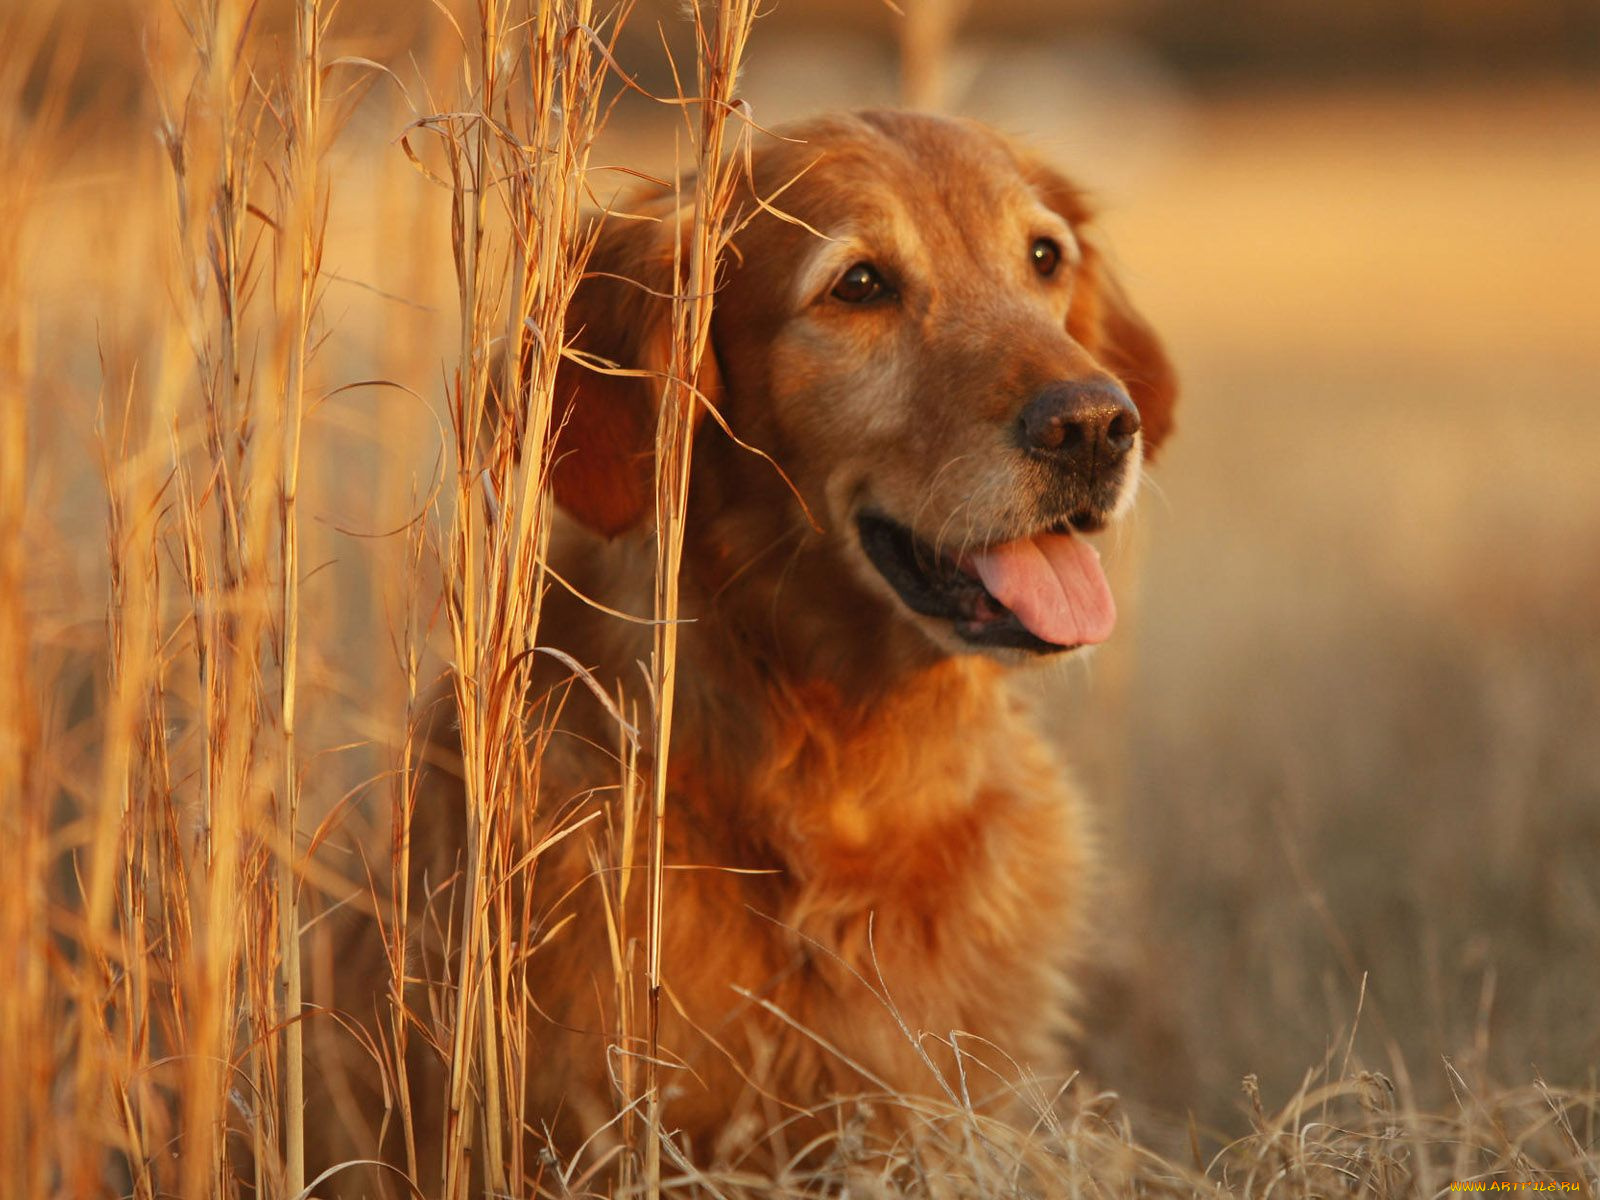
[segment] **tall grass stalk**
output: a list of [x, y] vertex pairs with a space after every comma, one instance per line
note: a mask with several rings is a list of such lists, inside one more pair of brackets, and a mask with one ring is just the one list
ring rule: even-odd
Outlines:
[[0, 288], [0, 839], [8, 850], [7, 886], [0, 890], [0, 943], [11, 966], [0, 1008], [0, 1041], [10, 1062], [6, 1095], [0, 1098], [0, 1190], [9, 1195], [38, 1195], [48, 1189], [56, 1134], [48, 1118], [56, 1025], [65, 1017], [50, 976], [52, 914], [48, 892], [52, 840], [46, 717], [35, 666], [37, 632], [29, 601], [37, 586], [28, 569], [32, 541], [40, 532], [29, 518], [30, 468], [29, 393], [38, 375], [26, 266], [40, 183], [50, 171], [53, 146], [61, 135], [64, 59], [45, 71], [44, 101], [36, 112], [24, 116], [23, 98], [31, 69], [38, 65], [52, 4], [33, 10], [17, 9], [0, 17], [0, 118]]
[[279, 335], [280, 413], [284, 427], [279, 471], [280, 523], [279, 600], [282, 644], [279, 701], [282, 734], [277, 858], [281, 1004], [280, 1015], [284, 1036], [284, 1190], [293, 1197], [306, 1188], [305, 1107], [302, 968], [297, 869], [301, 781], [296, 739], [300, 632], [300, 540], [298, 503], [306, 400], [306, 372], [321, 259], [324, 209], [319, 176], [325, 4], [320, 0], [300, 0], [295, 11], [295, 50], [290, 103], [284, 105], [286, 198], [281, 215], [277, 311], [287, 316]]
[[563, 350], [564, 311], [583, 269], [584, 241], [578, 236], [590, 150], [602, 119], [601, 81], [607, 68], [589, 0], [537, 5], [500, 0], [479, 0], [475, 52], [462, 65], [471, 90], [454, 113], [418, 122], [439, 135], [450, 189], [459, 317], [458, 357], [448, 397], [456, 467], [444, 584], [466, 789], [467, 849], [461, 905], [462, 953], [451, 1020], [448, 1111], [442, 1184], [445, 1197], [465, 1196], [476, 1166], [486, 1186], [499, 1191], [524, 1187], [537, 1166], [525, 1161], [527, 1045], [525, 1031], [533, 1017], [520, 981], [536, 931], [529, 895], [536, 862], [524, 860], [537, 792], [537, 749], [530, 747], [527, 695], [545, 583], [544, 562], [553, 511], [547, 485], [556, 368]]
[[900, 99], [908, 108], [938, 111], [948, 102], [947, 85], [950, 54], [962, 19], [972, 6], [972, 0], [906, 0], [903, 19], [899, 24]]
[[[168, 291], [175, 302], [151, 369], [122, 381], [105, 420], [110, 534], [110, 696], [103, 736], [102, 785], [87, 845], [85, 953], [97, 959], [116, 1001], [80, 1000], [79, 1061], [117, 1063], [110, 1081], [123, 1125], [120, 1158], [136, 1194], [232, 1195], [240, 1138], [247, 1144], [256, 1195], [296, 1195], [305, 1189], [304, 1082], [297, 845], [301, 765], [296, 744], [300, 631], [298, 493], [323, 217], [317, 173], [326, 4], [308, 0], [297, 10], [296, 55], [285, 76], [272, 73], [254, 34], [255, 7], [226, 0], [199, 0], [176, 9], [188, 49], [160, 46], [153, 55], [172, 190]], [[103, 1089], [88, 1066], [79, 1071], [77, 1095], [86, 1108]], [[272, 289], [261, 299], [264, 239], [272, 238]]]
[[[174, 240], [169, 279], [175, 304], [150, 392], [131, 386], [128, 419], [117, 441], [111, 488], [135, 537], [113, 551], [114, 577], [126, 582], [135, 605], [113, 608], [114, 711], [141, 712], [153, 730], [164, 725], [169, 665], [158, 646], [182, 636], [195, 683], [199, 795], [170, 786], [149, 787], [150, 818], [178, 833], [169, 855], [148, 856], [124, 805], [123, 835], [134, 847], [124, 858], [123, 894], [130, 898], [150, 889], [157, 913], [184, 913], [181, 937], [166, 946], [165, 1034], [176, 1057], [176, 1177], [171, 1179], [154, 1145], [134, 1167], [154, 1191], [174, 1187], [190, 1198], [226, 1194], [231, 1182], [226, 1131], [230, 1093], [245, 1092], [258, 1119], [250, 1124], [258, 1188], [270, 1177], [273, 1071], [264, 1058], [263, 1035], [272, 1022], [257, 972], [273, 957], [257, 937], [265, 899], [256, 887], [264, 862], [252, 836], [264, 806], [257, 733], [262, 717], [260, 648], [267, 633], [265, 575], [271, 498], [260, 454], [252, 453], [254, 390], [243, 365], [246, 313], [254, 276], [250, 206], [260, 118], [248, 84], [251, 11], [228, 0], [206, 0], [177, 10], [193, 49], [157, 80], [163, 99], [162, 133], [172, 167]], [[168, 537], [178, 562], [179, 619], [165, 601], [158, 564]], [[154, 781], [153, 736], [120, 782], [126, 796]], [[232, 1068], [240, 1006], [249, 1037], [242, 1090]], [[145, 934], [126, 913], [120, 932], [129, 961], [144, 950]], [[151, 519], [169, 485], [175, 493], [175, 528]], [[112, 746], [125, 736], [119, 721], [107, 730]], [[164, 442], [170, 450], [163, 468], [155, 449]], [[102, 798], [101, 819], [112, 815], [109, 795]], [[197, 838], [188, 838], [192, 812], [198, 816]]]
[[713, 11], [698, 3], [691, 9], [695, 33], [698, 125], [689, 125], [695, 153], [694, 204], [691, 227], [676, 242], [675, 277], [680, 283], [672, 304], [672, 339], [669, 372], [658, 417], [655, 445], [656, 574], [654, 644], [651, 678], [655, 704], [647, 940], [648, 1036], [646, 1061], [647, 1129], [645, 1181], [650, 1196], [660, 1195], [662, 1140], [659, 1028], [661, 995], [668, 771], [677, 670], [679, 586], [694, 430], [699, 407], [710, 402], [698, 389], [710, 339], [710, 322], [718, 265], [731, 230], [729, 218], [739, 166], [725, 151], [739, 68], [759, 6], [752, 0], [717, 0]]

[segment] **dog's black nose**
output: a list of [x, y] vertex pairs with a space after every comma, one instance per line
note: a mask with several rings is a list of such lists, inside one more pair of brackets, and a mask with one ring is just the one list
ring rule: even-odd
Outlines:
[[1130, 448], [1141, 424], [1139, 412], [1124, 389], [1107, 378], [1085, 381], [1059, 382], [1048, 385], [1024, 406], [1019, 420], [1022, 445], [1029, 452], [1065, 461], [1104, 462], [1123, 456]]

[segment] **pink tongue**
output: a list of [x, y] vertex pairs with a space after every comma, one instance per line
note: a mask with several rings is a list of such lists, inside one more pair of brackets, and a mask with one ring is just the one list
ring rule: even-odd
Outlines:
[[1111, 635], [1116, 618], [1114, 601], [1094, 547], [1074, 536], [1048, 533], [1003, 544], [972, 554], [971, 562], [988, 591], [1017, 617], [1028, 631], [1046, 642], [1066, 646], [1101, 643]]

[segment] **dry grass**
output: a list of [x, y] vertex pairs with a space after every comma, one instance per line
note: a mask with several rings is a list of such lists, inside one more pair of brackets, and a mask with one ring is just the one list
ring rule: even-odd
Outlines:
[[[376, 910], [401, 995], [415, 740], [425, 694], [449, 667], [462, 721], [471, 850], [460, 970], [423, 1014], [388, 1000], [385, 1042], [372, 1048], [405, 1146], [418, 1139], [404, 1084], [408, 1041], [434, 1046], [451, 1068], [443, 1174], [409, 1171], [422, 1192], [961, 1195], [1438, 1195], [1462, 1179], [1600, 1184], [1600, 825], [1600, 624], [1591, 270], [1600, 242], [1580, 227], [1592, 191], [1594, 107], [1563, 95], [1440, 112], [1423, 166], [1404, 136], [1373, 134], [1370, 105], [1284, 110], [1257, 102], [1212, 110], [1195, 135], [1207, 147], [1117, 229], [1144, 296], [1188, 367], [1190, 405], [1147, 530], [1141, 635], [1058, 697], [1130, 882], [1121, 909], [1143, 932], [1106, 986], [1096, 1093], [1060, 1100], [1041, 1083], [1031, 1127], [996, 1126], [967, 1099], [977, 1081], [929, 1079], [933, 1100], [881, 1095], [838, 1107], [834, 1136], [775, 1178], [690, 1171], [654, 1116], [653, 1034], [665, 789], [633, 764], [670, 752], [676, 552], [734, 145], [748, 133], [732, 89], [753, 7], [730, 0], [691, 13], [700, 54], [669, 106], [683, 118], [671, 163], [694, 180], [658, 457], [659, 583], [649, 711], [618, 732], [621, 798], [609, 837], [624, 1155], [552, 1164], [525, 1152], [523, 961], [536, 942], [526, 830], [539, 761], [520, 700], [546, 586], [548, 444], [561, 315], [584, 262], [590, 209], [640, 148], [607, 124], [615, 12], [487, 0], [430, 13], [416, 53], [351, 29], [335, 1], [187, 0], [150, 8], [143, 110], [101, 112], [76, 67], [70, 7], [16, 6], [0, 23], [0, 730], [1, 934], [11, 974], [0, 1008], [0, 1191], [5, 1195], [339, 1195], [339, 1179], [307, 1179], [302, 1100], [328, 1014], [312, 984], [323, 931], [345, 906]], [[906, 1105], [919, 1136], [879, 1145], [867, 1111]], [[625, 928], [629, 888], [649, 889], [651, 928]], [[1478, 123], [1539, 136], [1489, 155]], [[1450, 202], [1473, 189], [1519, 224]], [[1535, 194], [1483, 169], [1508, 159]], [[1499, 255], [1454, 258], [1492, 232]], [[345, 848], [364, 841], [390, 852], [363, 862]]]

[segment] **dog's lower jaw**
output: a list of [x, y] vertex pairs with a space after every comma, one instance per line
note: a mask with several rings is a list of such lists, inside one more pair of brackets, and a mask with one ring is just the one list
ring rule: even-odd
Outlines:
[[1106, 639], [1115, 623], [1115, 606], [1095, 548], [1077, 536], [1076, 524], [1096, 532], [1105, 526], [1103, 510], [1089, 510], [1081, 517], [1060, 519], [1032, 532], [955, 554], [938, 550], [906, 526], [868, 506], [854, 516], [857, 555], [865, 564], [864, 576], [871, 587], [889, 597], [902, 616], [918, 625], [936, 645], [952, 653], [985, 653], [1011, 664], [1070, 653]]

